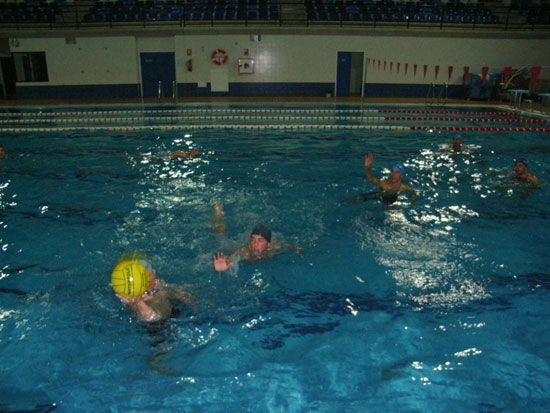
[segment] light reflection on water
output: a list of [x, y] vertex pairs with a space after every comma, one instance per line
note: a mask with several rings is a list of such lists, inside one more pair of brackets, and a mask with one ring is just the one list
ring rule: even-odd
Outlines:
[[[360, 217], [354, 223], [359, 238], [360, 249], [374, 253], [375, 260], [385, 268], [388, 275], [395, 281], [398, 288], [397, 293], [409, 299], [421, 308], [450, 308], [489, 298], [490, 294], [485, 287], [487, 281], [474, 274], [481, 269], [479, 262], [483, 260], [479, 253], [480, 247], [473, 242], [467, 242], [460, 233], [464, 221], [479, 218], [480, 213], [471, 207], [470, 197], [477, 192], [482, 198], [493, 192], [483, 175], [474, 169], [477, 161], [477, 147], [471, 146], [467, 153], [455, 154], [427, 149], [420, 150], [419, 154], [405, 163], [410, 175], [416, 176], [406, 183], [420, 192], [421, 197], [413, 207], [403, 200], [401, 206], [386, 209], [378, 225], [374, 227]], [[464, 204], [452, 204], [458, 200], [463, 200]]]
[[[540, 363], [542, 351], [523, 352], [515, 331], [523, 328], [530, 338], [545, 334], [535, 328], [545, 300], [525, 294], [522, 273], [535, 272], [532, 294], [544, 286], [543, 262], [544, 248], [534, 253], [523, 245], [538, 236], [543, 244], [545, 211], [516, 196], [516, 186], [498, 189], [509, 166], [505, 157], [483, 149], [491, 144], [471, 145], [468, 153], [454, 156], [440, 150], [446, 137], [424, 134], [402, 137], [350, 132], [344, 136], [312, 132], [284, 137], [270, 132], [230, 133], [221, 137], [207, 131], [183, 138], [166, 135], [123, 140], [126, 157], [95, 143], [100, 153], [89, 165], [75, 166], [68, 162], [75, 155], [69, 150], [60, 157], [68, 163], [63, 173], [48, 175], [59, 187], [44, 196], [34, 182], [34, 170], [19, 173], [29, 181], [15, 190], [18, 201], [1, 219], [16, 228], [19, 238], [8, 232], [3, 276], [24, 290], [40, 287], [33, 297], [10, 295], [0, 311], [0, 344], [17, 336], [23, 348], [4, 345], [10, 377], [17, 377], [18, 364], [27, 361], [14, 355], [36, 353], [34, 377], [50, 393], [67, 402], [87, 400], [92, 405], [100, 396], [107, 405], [118, 405], [106, 383], [124, 383], [122, 392], [138, 406], [154, 405], [157, 391], [175, 412], [174, 406], [229, 404], [237, 411], [242, 401], [253, 407], [261, 400], [261, 410], [307, 411], [308, 406], [321, 406], [330, 412], [359, 400], [356, 411], [399, 410], [402, 401], [424, 406], [426, 395], [444, 405], [448, 391], [455, 390], [460, 403], [485, 401], [474, 390], [507, 374], [511, 387], [523, 379], [514, 371]], [[113, 296], [106, 280], [119, 253], [136, 247], [150, 254], [161, 277], [172, 283], [189, 286], [200, 298], [215, 304], [216, 308], [174, 318], [160, 335], [139, 323]], [[230, 273], [216, 275], [211, 268], [211, 256], [218, 249], [228, 253], [246, 244], [252, 225], [262, 221], [273, 227], [274, 237], [305, 247], [305, 254], [285, 254], [270, 262], [236, 265]], [[366, 147], [376, 153], [376, 175], [387, 178], [388, 166], [400, 161], [408, 170], [404, 181], [421, 194], [414, 206], [405, 197], [389, 208], [375, 201], [353, 206], [341, 202], [352, 195], [373, 190], [365, 180], [362, 160]], [[201, 158], [164, 161], [151, 159], [200, 141], [208, 143], [207, 154]], [[225, 203], [228, 222], [226, 238], [216, 238], [211, 228], [212, 205], [217, 202]], [[511, 274], [520, 300], [530, 303], [526, 310], [506, 293]], [[34, 232], [45, 231], [54, 242], [41, 242], [28, 230], [30, 221]], [[13, 186], [11, 182], [0, 194], [3, 208]], [[148, 369], [151, 356], [161, 353], [156, 369]], [[513, 237], [500, 238], [500, 229], [513, 227]], [[417, 391], [440, 390], [445, 396]], [[96, 392], [88, 392], [81, 383], [89, 384]], [[533, 300], [542, 307], [532, 309]]]

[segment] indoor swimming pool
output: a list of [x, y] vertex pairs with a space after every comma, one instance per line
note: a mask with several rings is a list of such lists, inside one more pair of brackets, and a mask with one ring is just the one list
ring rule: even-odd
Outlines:
[[[550, 294], [549, 119], [492, 108], [403, 106], [317, 105], [227, 105], [73, 107], [6, 109], [0, 112], [0, 142], [7, 156], [0, 161], [0, 411], [221, 412], [546, 412], [550, 403]], [[134, 248], [149, 255], [160, 279], [182, 287], [199, 299], [196, 311], [184, 308], [167, 321], [151, 325], [139, 320], [116, 298], [109, 284], [112, 268], [123, 253]], [[223, 274], [212, 270], [214, 252], [229, 254], [248, 243], [251, 230], [257, 223], [271, 227], [274, 242], [287, 242], [303, 248], [303, 252], [287, 251], [269, 261], [237, 264]], [[365, 178], [364, 155], [373, 153], [373, 175], [386, 180], [394, 163], [405, 167], [403, 182], [418, 194], [416, 203], [403, 194], [390, 206], [376, 200], [349, 202], [376, 189]], [[543, 183], [540, 187], [519, 183], [507, 176], [519, 156], [527, 159], [529, 170]], [[215, 234], [212, 217], [215, 203], [224, 203], [226, 235]], [[167, 155], [197, 146], [203, 152], [196, 158], [172, 158]], [[458, 133], [465, 148], [459, 153], [447, 149]]]

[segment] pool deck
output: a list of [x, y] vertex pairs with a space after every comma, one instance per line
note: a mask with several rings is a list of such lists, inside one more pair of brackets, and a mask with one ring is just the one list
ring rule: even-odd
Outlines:
[[[481, 100], [449, 99], [442, 103], [423, 98], [384, 98], [338, 97], [201, 97], [183, 97], [175, 99], [167, 98], [160, 100], [156, 98], [118, 99], [40, 99], [34, 100], [12, 99], [0, 99], [0, 107], [8, 108], [13, 107], [47, 107], [54, 106], [107, 105], [174, 104], [197, 104], [202, 103], [207, 104], [211, 103], [226, 104], [232, 103], [245, 104], [301, 103], [306, 104], [354, 104], [377, 105], [420, 105], [440, 108], [448, 106], [495, 107], [517, 111], [507, 102], [496, 100]], [[548, 117], [549, 113], [548, 107], [543, 107], [537, 102], [533, 102], [531, 106], [523, 103], [519, 113]]]
[[[348, 97], [344, 98], [340, 97], [203, 97], [191, 97], [187, 98], [183, 97], [175, 99], [177, 103], [262, 103], [310, 103], [321, 104], [326, 103], [355, 104], [365, 103], [366, 104], [427, 104], [426, 99], [414, 98], [372, 98]], [[135, 99], [56, 99], [33, 100], [11, 99], [0, 99], [0, 107], [33, 106], [83, 105], [96, 104], [103, 104], [107, 105], [112, 104], [120, 105], [125, 104], [141, 104], [174, 103], [174, 99], [166, 98], [160, 101], [156, 98], [137, 98]], [[492, 106], [504, 104], [503, 102], [493, 101], [474, 101], [453, 99], [449, 99], [445, 104], [454, 105], [471, 105]]]

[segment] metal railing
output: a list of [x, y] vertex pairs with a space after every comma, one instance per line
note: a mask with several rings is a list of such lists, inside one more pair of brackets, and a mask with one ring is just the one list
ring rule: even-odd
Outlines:
[[[246, 14], [226, 19], [213, 9], [205, 9], [201, 15], [194, 16], [190, 11], [193, 5], [180, 0], [171, 3], [173, 14], [166, 11], [152, 11], [150, 3], [137, 1], [134, 9], [124, 9], [121, 1], [104, 1], [81, 0], [61, 5], [54, 3], [42, 3], [41, 8], [34, 9], [24, 3], [1, 3], [0, 9], [4, 10], [0, 17], [0, 31], [24, 30], [28, 29], [34, 32], [42, 30], [51, 33], [51, 30], [97, 28], [143, 28], [147, 29], [192, 26], [285, 26], [289, 27], [318, 26], [332, 26], [366, 28], [383, 28], [424, 29], [435, 30], [447, 28], [462, 28], [470, 30], [527, 31], [550, 31], [550, 6], [544, 4], [521, 9], [510, 6], [485, 6], [492, 16], [496, 16], [499, 21], [489, 22], [482, 22], [482, 14], [455, 14], [448, 9], [432, 7], [419, 13], [408, 13], [404, 10], [398, 13], [386, 14], [378, 10], [368, 15], [362, 14], [350, 14], [343, 2], [336, 1], [339, 12], [325, 18], [312, 18], [306, 14], [307, 5], [302, 1], [279, 1], [277, 8], [278, 12], [273, 14], [276, 18]], [[303, 7], [304, 13], [303, 21], [297, 20], [295, 16], [285, 15], [283, 5], [293, 5], [297, 8]]]
[[436, 90], [438, 86], [434, 82], [429, 86], [428, 90], [425, 103], [429, 106], [443, 106], [447, 104], [448, 98], [448, 84], [446, 83], [439, 85], [439, 91], [436, 97]]

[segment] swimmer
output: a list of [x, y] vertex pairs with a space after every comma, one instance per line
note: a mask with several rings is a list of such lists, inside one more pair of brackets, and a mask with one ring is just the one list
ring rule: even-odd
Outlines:
[[[270, 229], [263, 225], [258, 225], [252, 231], [250, 236], [249, 245], [239, 249], [227, 257], [222, 252], [216, 252], [213, 257], [212, 264], [215, 271], [220, 272], [227, 271], [232, 265], [232, 260], [235, 259], [241, 262], [253, 262], [267, 260], [271, 259], [275, 256], [283, 253], [285, 249], [291, 250], [302, 253], [304, 249], [292, 245], [288, 243], [271, 243], [271, 239], [272, 235]], [[217, 234], [225, 232], [225, 224], [215, 225], [220, 222], [217, 220], [223, 216], [223, 204], [216, 204], [214, 208], [214, 228]]]
[[520, 157], [515, 160], [515, 165], [514, 172], [509, 173], [508, 176], [514, 178], [517, 182], [531, 183], [535, 185], [539, 185], [538, 179], [528, 171], [527, 159]]
[[364, 165], [367, 179], [371, 184], [378, 187], [382, 190], [379, 194], [379, 198], [385, 202], [390, 204], [396, 201], [400, 193], [405, 192], [413, 203], [417, 200], [417, 196], [411, 188], [401, 183], [405, 171], [402, 165], [394, 165], [391, 169], [390, 180], [380, 180], [373, 176], [371, 169], [373, 161], [373, 155], [368, 153], [365, 157]]
[[444, 149], [445, 151], [456, 152], [454, 153], [462, 152], [466, 149], [462, 144], [461, 135], [457, 134], [456, 134], [453, 139], [453, 143], [445, 148]]
[[5, 155], [5, 151], [3, 145], [0, 145], [0, 159], [4, 159], [6, 157]]
[[372, 200], [380, 201], [388, 205], [390, 205], [397, 201], [398, 193], [393, 192], [377, 191], [365, 193], [360, 194], [347, 198], [344, 202], [352, 204], [357, 204]]
[[132, 298], [126, 298], [116, 295], [120, 300], [131, 309], [136, 312], [143, 321], [151, 323], [167, 319], [171, 316], [175, 307], [180, 303], [190, 306], [194, 313], [196, 310], [193, 305], [196, 300], [192, 295], [179, 288], [166, 285], [164, 281], [156, 278], [156, 271], [147, 263], [143, 262], [149, 271], [150, 277], [149, 287], [145, 293], [138, 297]]
[[179, 158], [195, 158], [200, 156], [201, 154], [202, 148], [198, 145], [194, 145], [189, 152], [181, 151], [176, 152], [163, 156], [162, 159]]

